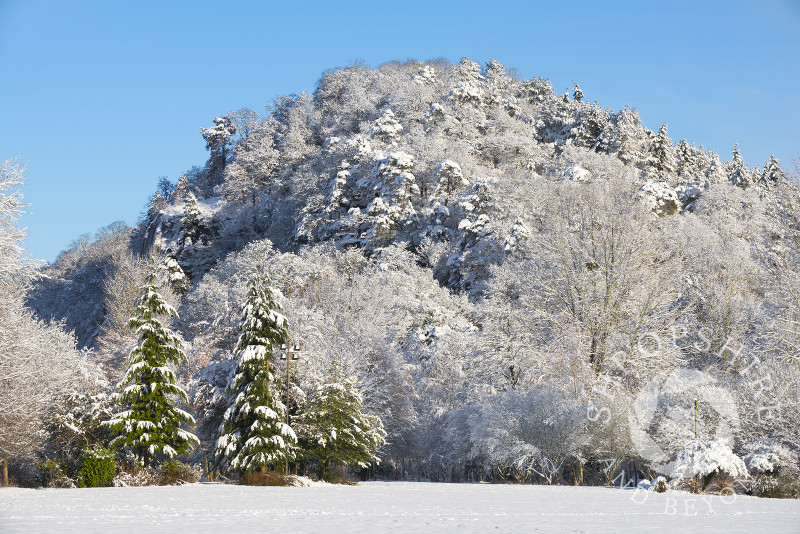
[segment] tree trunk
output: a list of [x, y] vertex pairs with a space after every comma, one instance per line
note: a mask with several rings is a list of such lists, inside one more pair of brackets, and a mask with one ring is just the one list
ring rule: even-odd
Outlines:
[[8, 470], [8, 459], [3, 459], [3, 487], [8, 487], [9, 485]]

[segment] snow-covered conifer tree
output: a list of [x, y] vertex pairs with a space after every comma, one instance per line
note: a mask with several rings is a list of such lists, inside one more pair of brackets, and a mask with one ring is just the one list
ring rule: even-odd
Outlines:
[[710, 162], [705, 170], [705, 176], [708, 184], [715, 184], [722, 183], [727, 181], [727, 177], [724, 166], [720, 160], [719, 156], [716, 153], [712, 152], [709, 154]]
[[577, 83], [574, 84], [573, 93], [573, 99], [578, 102], [581, 102], [584, 98], [584, 94]]
[[392, 142], [397, 136], [400, 131], [402, 131], [403, 127], [396, 119], [392, 110], [387, 108], [384, 112], [382, 116], [377, 119], [374, 126], [370, 131], [373, 135], [383, 138], [388, 143]]
[[463, 103], [480, 104], [484, 96], [483, 85], [484, 79], [480, 72], [481, 70], [479, 65], [465, 56], [455, 68], [455, 76], [457, 85], [451, 92], [450, 97]]
[[456, 188], [468, 186], [469, 182], [464, 176], [461, 167], [455, 162], [448, 159], [439, 164], [434, 171], [434, 175], [438, 183], [437, 184], [432, 197], [436, 197], [443, 194], [448, 195], [452, 193]]
[[276, 388], [270, 386], [273, 381], [270, 365], [273, 350], [288, 341], [288, 324], [268, 277], [256, 273], [250, 281], [242, 319], [239, 327], [241, 332], [234, 353], [239, 362], [228, 386], [228, 392], [231, 403], [225, 413], [216, 447], [216, 459], [219, 466], [225, 471], [243, 474], [258, 469], [264, 471], [267, 467], [282, 465], [287, 459], [294, 460], [296, 435], [290, 426], [284, 422], [285, 407], [278, 398]]
[[785, 173], [781, 168], [779, 162], [772, 153], [760, 177], [760, 184], [767, 189], [772, 189], [781, 183], [785, 181]]
[[200, 209], [196, 198], [192, 192], [188, 192], [186, 196], [185, 211], [185, 215], [181, 220], [181, 225], [184, 235], [192, 240], [196, 240], [198, 236], [199, 232], [198, 226], [200, 222]]
[[170, 365], [180, 364], [186, 361], [182, 340], [162, 322], [162, 318], [177, 317], [177, 312], [160, 294], [155, 269], [151, 269], [146, 280], [139, 303], [128, 322], [127, 327], [135, 330], [139, 341], [129, 355], [129, 366], [125, 375], [118, 385], [119, 393], [114, 397], [126, 407], [103, 423], [118, 435], [111, 442], [112, 447], [130, 449], [148, 466], [155, 453], [159, 451], [169, 457], [189, 453], [199, 440], [195, 435], [181, 428], [182, 424], [195, 424], [194, 417], [175, 406], [175, 398], [187, 401], [187, 394], [177, 383], [177, 378]]
[[745, 189], [751, 187], [753, 184], [751, 174], [744, 162], [741, 156], [738, 145], [737, 143], [733, 149], [731, 161], [727, 163], [728, 169], [728, 176], [730, 183]]
[[667, 134], [667, 123], [664, 123], [660, 128], [649, 148], [649, 156], [647, 162], [650, 167], [654, 170], [657, 177], [660, 181], [665, 181], [668, 174], [674, 172], [674, 159], [671, 153], [670, 140]]
[[375, 415], [361, 413], [363, 398], [359, 390], [355, 379], [346, 375], [341, 363], [335, 360], [328, 371], [326, 381], [310, 398], [303, 413], [298, 419], [297, 427], [301, 437], [305, 444], [305, 455], [310, 459], [318, 462], [323, 471], [332, 467], [340, 466], [344, 468], [351, 466], [366, 468], [370, 463], [378, 461], [377, 451], [385, 442], [385, 433], [381, 419]]
[[227, 148], [230, 143], [230, 139], [236, 132], [235, 126], [228, 117], [216, 117], [213, 121], [215, 126], [208, 128], [201, 128], [201, 134], [206, 141], [206, 147], [211, 153], [212, 158], [218, 160], [218, 163], [224, 171], [227, 155]]

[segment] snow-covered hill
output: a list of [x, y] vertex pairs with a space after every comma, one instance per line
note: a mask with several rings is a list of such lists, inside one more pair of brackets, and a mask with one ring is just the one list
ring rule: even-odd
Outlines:
[[[688, 438], [724, 438], [740, 457], [765, 445], [800, 450], [800, 275], [800, 189], [772, 157], [763, 167], [749, 168], [735, 146], [728, 161], [692, 142], [670, 140], [666, 124], [655, 133], [644, 126], [633, 107], [608, 111], [575, 86], [572, 94], [557, 95], [546, 78], [521, 79], [495, 60], [482, 67], [466, 58], [456, 65], [443, 61], [388, 63], [372, 70], [360, 64], [324, 72], [314, 92], [276, 98], [263, 117], [249, 109], [228, 113], [200, 131], [211, 156], [204, 166], [187, 171], [176, 184], [162, 182], [137, 227], [128, 232], [118, 229], [78, 243], [43, 272], [28, 300], [42, 317], [63, 319], [113, 379], [133, 342], [122, 326], [148, 262], [137, 256], [154, 257], [181, 318], [174, 325], [187, 342], [188, 365], [182, 369], [202, 444], [192, 459], [198, 460], [210, 452], [226, 403], [225, 392], [246, 284], [254, 268], [270, 276], [288, 318], [292, 339], [302, 343], [303, 353], [292, 379], [299, 404], [320, 385], [324, 369], [336, 358], [362, 384], [365, 410], [382, 418], [388, 434], [381, 468], [386, 476], [455, 481], [483, 479], [603, 484], [625, 468], [632, 478], [649, 471], [660, 456], [674, 458]], [[702, 380], [680, 382], [675, 373], [703, 374]]]

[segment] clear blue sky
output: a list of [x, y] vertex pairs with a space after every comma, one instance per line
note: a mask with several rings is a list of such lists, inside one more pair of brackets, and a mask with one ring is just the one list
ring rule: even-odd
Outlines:
[[31, 256], [50, 261], [75, 238], [119, 219], [133, 224], [161, 175], [174, 181], [182, 171], [205, 162], [206, 155], [199, 128], [211, 125], [211, 118], [246, 106], [259, 112], [278, 95], [312, 90], [324, 70], [363, 59], [372, 67], [389, 60], [469, 57], [482, 63], [494, 58], [525, 76], [548, 76], [557, 92], [566, 91], [577, 81], [588, 99], [616, 110], [627, 104], [636, 107], [648, 127], [654, 129], [667, 120], [672, 139], [686, 138], [716, 150], [727, 160], [736, 141], [749, 165], [762, 165], [772, 151], [788, 169], [800, 146], [800, 0], [647, 2], [641, 1], [537, 1], [272, 2], [66, 1], [0, 0], [0, 160], [17, 154], [29, 163], [24, 191], [30, 213], [22, 220], [29, 230], [26, 245]]

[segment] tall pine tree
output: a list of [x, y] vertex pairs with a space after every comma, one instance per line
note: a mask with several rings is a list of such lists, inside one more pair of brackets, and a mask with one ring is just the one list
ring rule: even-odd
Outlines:
[[778, 160], [772, 153], [760, 177], [760, 184], [767, 189], [773, 189], [775, 188], [786, 180], [785, 173], [781, 168]]
[[285, 406], [280, 402], [276, 388], [270, 387], [273, 377], [270, 368], [273, 350], [288, 341], [288, 324], [267, 277], [256, 273], [249, 284], [247, 298], [243, 308], [243, 316], [239, 327], [241, 332], [234, 352], [238, 365], [228, 387], [229, 397], [232, 401], [225, 413], [217, 443], [216, 460], [221, 470], [241, 474], [258, 469], [265, 471], [267, 467], [274, 467], [294, 459], [297, 439], [291, 427], [284, 422]]
[[667, 123], [663, 123], [649, 147], [649, 156], [646, 163], [654, 170], [655, 178], [661, 181], [666, 181], [669, 174], [674, 173], [674, 159], [671, 150], [671, 142], [667, 134]]
[[311, 397], [303, 413], [299, 416], [297, 426], [304, 443], [304, 450], [307, 458], [318, 463], [323, 472], [329, 468], [340, 466], [345, 469], [349, 466], [365, 468], [372, 462], [378, 461], [377, 451], [385, 442], [385, 433], [381, 419], [377, 416], [362, 413], [362, 394], [358, 391], [356, 379], [346, 376], [341, 363], [334, 361], [329, 369], [326, 382]]
[[118, 435], [111, 442], [112, 447], [130, 449], [148, 466], [155, 453], [160, 452], [171, 458], [179, 454], [188, 454], [199, 441], [195, 435], [180, 428], [182, 424], [195, 424], [194, 417], [175, 406], [175, 397], [187, 402], [187, 396], [184, 390], [178, 386], [176, 376], [170, 366], [185, 362], [186, 358], [181, 339], [161, 322], [161, 318], [177, 317], [177, 311], [160, 295], [154, 268], [147, 276], [140, 300], [126, 326], [137, 331], [138, 343], [129, 356], [129, 368], [118, 386], [119, 391], [114, 398], [128, 407], [103, 423]]
[[753, 181], [751, 173], [743, 161], [737, 142], [733, 149], [731, 161], [727, 164], [729, 180], [731, 184], [738, 186], [744, 189], [751, 187], [755, 182]]

